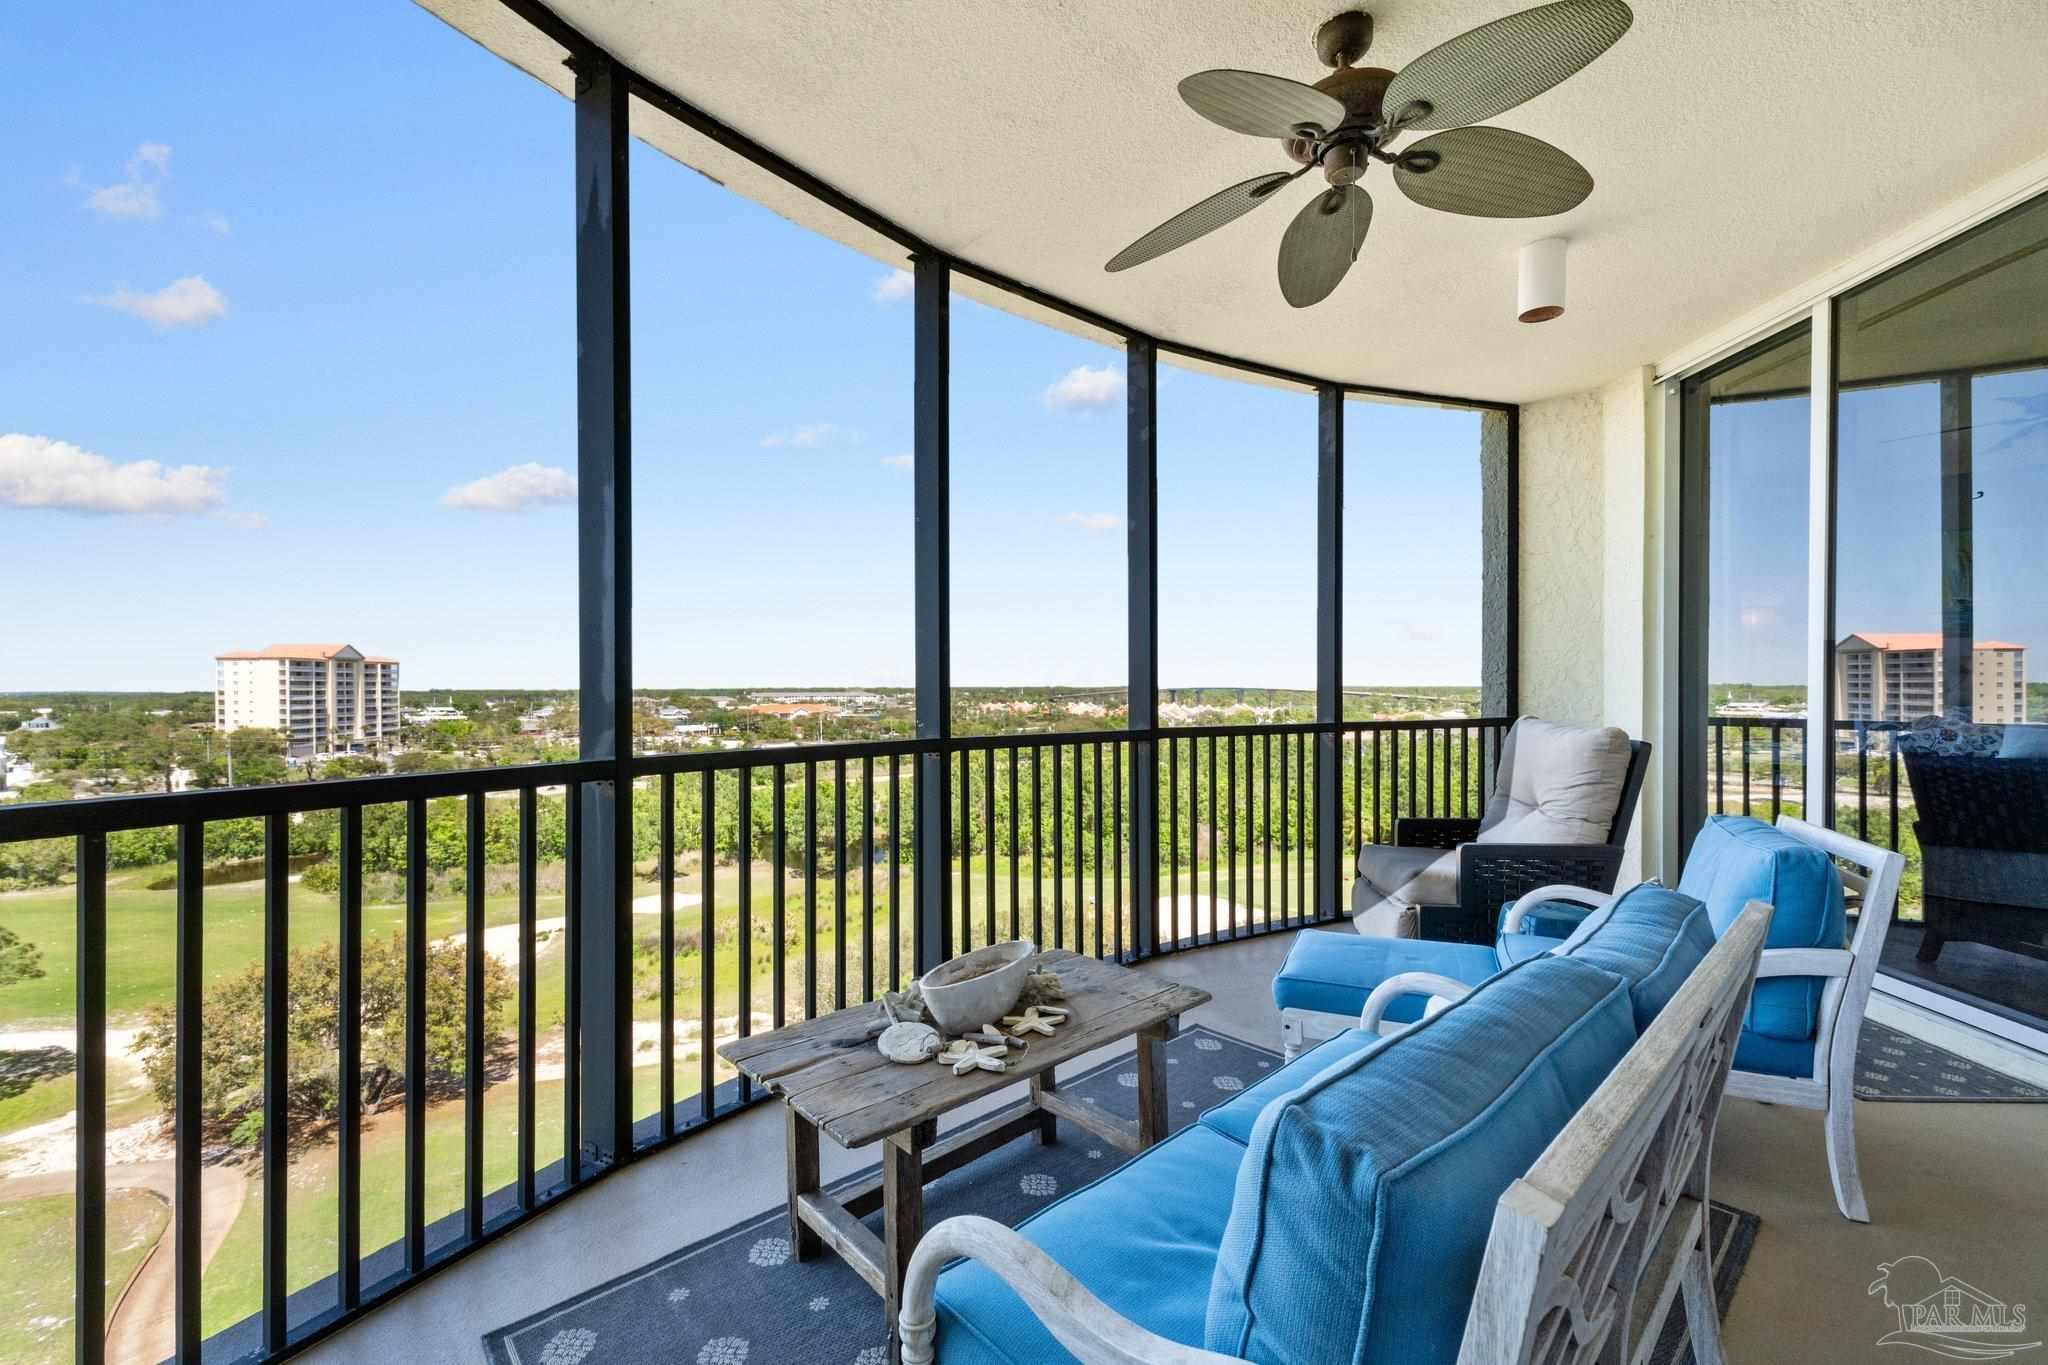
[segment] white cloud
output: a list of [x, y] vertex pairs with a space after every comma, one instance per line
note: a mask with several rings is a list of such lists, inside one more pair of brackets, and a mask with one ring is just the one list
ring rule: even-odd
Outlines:
[[131, 218], [154, 219], [160, 215], [160, 185], [169, 176], [170, 146], [161, 143], [143, 142], [127, 161], [125, 180], [92, 190], [85, 201], [87, 206], [107, 216]]
[[1106, 533], [1120, 529], [1124, 522], [1118, 514], [1103, 512], [1088, 513], [1076, 512], [1066, 512], [1058, 518], [1060, 523], [1077, 527], [1091, 533]]
[[1074, 368], [1045, 390], [1042, 397], [1045, 405], [1054, 411], [1084, 411], [1105, 409], [1122, 401], [1125, 391], [1125, 375], [1112, 366], [1090, 367], [1085, 365]]
[[198, 465], [170, 467], [151, 459], [120, 463], [69, 443], [42, 436], [11, 433], [0, 434], [0, 505], [22, 508], [47, 508], [106, 514], [167, 515], [201, 513], [215, 508], [225, 502], [225, 469]]
[[890, 469], [909, 472], [914, 469], [914, 458], [912, 454], [902, 453], [883, 457], [880, 464]]
[[761, 439], [760, 444], [763, 448], [821, 449], [845, 443], [857, 443], [858, 435], [830, 421], [801, 425], [789, 430], [769, 434]]
[[526, 462], [448, 490], [440, 501], [446, 506], [476, 510], [508, 513], [533, 507], [574, 502], [577, 491], [576, 479], [567, 469]]
[[219, 235], [228, 235], [231, 231], [231, 224], [225, 215], [215, 213], [206, 217], [205, 222], [208, 229]]
[[201, 276], [185, 276], [154, 292], [138, 293], [121, 286], [106, 295], [90, 299], [93, 303], [142, 318], [160, 328], [198, 326], [227, 315], [226, 298]]
[[914, 292], [914, 276], [908, 271], [897, 269], [888, 272], [876, 280], [871, 289], [871, 298], [875, 303], [887, 304], [899, 302], [911, 297]]

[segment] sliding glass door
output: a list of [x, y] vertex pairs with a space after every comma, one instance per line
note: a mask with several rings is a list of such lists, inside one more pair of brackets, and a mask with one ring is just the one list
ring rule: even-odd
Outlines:
[[1833, 816], [1837, 828], [1904, 850], [1910, 864], [1883, 970], [1920, 991], [2032, 1027], [2048, 1027], [2048, 463], [2048, 200], [2036, 200], [1840, 297], [1835, 312], [1835, 500], [1830, 685], [1833, 696]]

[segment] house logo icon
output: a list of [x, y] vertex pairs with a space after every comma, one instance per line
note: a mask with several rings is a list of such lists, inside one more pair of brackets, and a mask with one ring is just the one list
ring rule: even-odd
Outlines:
[[1952, 1276], [1945, 1276], [1933, 1262], [1921, 1256], [1906, 1256], [1880, 1266], [1878, 1277], [1868, 1288], [1868, 1294], [1878, 1296], [1898, 1315], [1898, 1329], [1880, 1338], [1877, 1344], [1917, 1347], [1937, 1355], [1960, 1360], [1998, 1360], [2040, 1347], [2040, 1340], [2016, 1341], [2027, 1329], [2026, 1305], [2005, 1303]]

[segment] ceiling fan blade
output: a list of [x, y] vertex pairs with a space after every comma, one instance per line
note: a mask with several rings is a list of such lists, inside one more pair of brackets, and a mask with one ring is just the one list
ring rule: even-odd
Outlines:
[[1304, 308], [1322, 301], [1335, 289], [1357, 257], [1369, 230], [1374, 206], [1368, 194], [1355, 185], [1327, 189], [1308, 202], [1292, 220], [1281, 241], [1278, 260], [1279, 283], [1284, 297], [1293, 307]]
[[1382, 102], [1387, 117], [1396, 127], [1421, 130], [1451, 129], [1489, 119], [1546, 91], [1581, 70], [1626, 33], [1634, 18], [1625, 0], [1560, 0], [1554, 3], [1511, 14], [1445, 42], [1410, 63], [1388, 86]]
[[1114, 272], [1130, 268], [1185, 245], [1251, 211], [1272, 196], [1273, 192], [1299, 174], [1274, 172], [1247, 180], [1222, 190], [1172, 216], [1131, 243], [1107, 262], [1104, 270]]
[[1232, 131], [1259, 137], [1293, 137], [1305, 128], [1320, 133], [1336, 129], [1348, 115], [1342, 102], [1311, 86], [1282, 77], [1234, 69], [1214, 69], [1193, 74], [1179, 82], [1180, 95], [1198, 114]]
[[1402, 152], [1392, 171], [1397, 185], [1408, 198], [1425, 207], [1467, 216], [1511, 218], [1546, 216], [1564, 212], [1584, 201], [1594, 187], [1592, 177], [1575, 159], [1552, 145], [1520, 133], [1493, 127], [1456, 128], [1424, 139]]

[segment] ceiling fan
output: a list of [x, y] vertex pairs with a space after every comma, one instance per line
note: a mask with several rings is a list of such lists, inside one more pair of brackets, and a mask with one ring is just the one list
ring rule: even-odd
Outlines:
[[[1429, 50], [1400, 72], [1354, 65], [1372, 45], [1373, 20], [1364, 10], [1339, 14], [1319, 27], [1317, 54], [1333, 71], [1312, 85], [1252, 71], [1221, 69], [1201, 71], [1179, 82], [1179, 93], [1196, 113], [1234, 132], [1278, 139], [1298, 170], [1263, 174], [1220, 191], [1164, 221], [1112, 257], [1104, 268], [1114, 273], [1148, 261], [1234, 221], [1310, 170], [1321, 167], [1329, 186], [1299, 210], [1281, 238], [1277, 269], [1282, 294], [1296, 308], [1319, 303], [1335, 289], [1360, 251], [1372, 221], [1373, 200], [1357, 183], [1375, 160], [1389, 165], [1397, 188], [1423, 207], [1472, 216], [1511, 218], [1559, 214], [1581, 203], [1592, 191], [1592, 177], [1575, 159], [1548, 143], [1507, 129], [1471, 126], [1541, 94], [1589, 64], [1628, 31], [1634, 15], [1625, 0], [1558, 0], [1486, 24]], [[1434, 132], [1398, 151], [1391, 144], [1408, 133]]]

